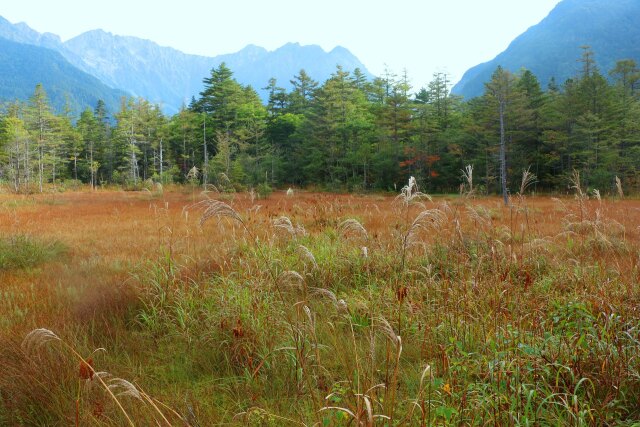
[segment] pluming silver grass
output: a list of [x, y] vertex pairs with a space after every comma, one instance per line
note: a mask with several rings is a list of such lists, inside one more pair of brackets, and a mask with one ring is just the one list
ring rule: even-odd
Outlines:
[[621, 182], [620, 178], [617, 175], [615, 178], [615, 183], [618, 194], [618, 195], [621, 199], [624, 198], [624, 193]]
[[321, 288], [310, 288], [311, 294], [319, 297], [323, 297], [329, 299], [333, 304], [336, 309], [339, 313], [348, 313], [348, 305], [344, 299], [338, 299], [335, 294], [331, 291], [327, 289]]
[[312, 252], [306, 247], [302, 245], [298, 245], [297, 250], [297, 252], [302, 259], [307, 263], [311, 264], [314, 269], [318, 267], [318, 265], [314, 256]]
[[392, 327], [384, 317], [380, 317], [377, 319], [377, 323], [380, 330], [391, 342], [398, 346], [401, 345], [401, 338], [395, 332]]
[[485, 207], [481, 206], [475, 207], [471, 206], [467, 206], [466, 210], [470, 219], [479, 224], [484, 225], [488, 224], [491, 219], [491, 214]]
[[231, 184], [231, 180], [229, 178], [224, 172], [220, 172], [217, 177], [219, 183], [223, 185], [229, 185]]
[[316, 322], [315, 317], [310, 308], [306, 305], [304, 305], [303, 308], [305, 314], [308, 320], [308, 324], [312, 331], [314, 331], [316, 327]]
[[403, 205], [407, 206], [420, 200], [425, 198], [432, 202], [431, 197], [427, 194], [423, 193], [419, 191], [416, 179], [412, 176], [409, 180], [408, 184], [404, 186], [401, 190], [400, 194], [395, 199], [401, 201]]
[[292, 287], [300, 289], [304, 286], [304, 278], [298, 272], [294, 271], [284, 271], [278, 278], [278, 284], [282, 286], [288, 287]]
[[257, 214], [262, 207], [262, 205], [254, 205], [250, 208], [246, 211], [252, 214]]
[[47, 343], [53, 341], [60, 341], [60, 339], [55, 333], [50, 330], [43, 328], [39, 328], [34, 330], [27, 334], [23, 341], [21, 345], [23, 350], [28, 353], [38, 349]]
[[431, 209], [429, 210], [425, 210], [418, 214], [405, 234], [404, 243], [405, 247], [408, 247], [416, 243], [419, 231], [422, 229], [433, 228], [438, 228], [443, 226], [447, 216], [441, 211], [437, 209]]
[[290, 219], [286, 216], [281, 216], [272, 221], [275, 229], [283, 231], [295, 237], [295, 229]]
[[303, 309], [307, 317], [311, 324], [313, 324], [313, 316], [310, 308], [306, 305], [305, 306], [304, 304]]
[[361, 249], [361, 253], [363, 258], [367, 259], [369, 255], [368, 254], [368, 248], [366, 246], [362, 246]]
[[205, 195], [212, 192], [219, 193], [220, 193], [220, 190], [213, 184], [209, 183], [205, 185], [204, 184], [204, 188], [202, 192], [200, 193]]
[[576, 190], [576, 197], [582, 199], [587, 197], [587, 196], [583, 191], [581, 185], [581, 180], [579, 171], [578, 171], [574, 169], [571, 176], [569, 180], [571, 185], [569, 187]]
[[305, 228], [301, 225], [294, 226], [291, 220], [286, 216], [280, 216], [273, 221], [274, 226], [277, 230], [282, 231], [294, 238], [307, 235]]
[[338, 228], [342, 236], [346, 238], [350, 235], [353, 235], [367, 239], [368, 235], [367, 231], [362, 224], [358, 221], [354, 219], [346, 219], [340, 223]]
[[329, 299], [337, 308], [338, 302], [338, 300], [335, 294], [331, 291], [327, 289], [321, 288], [311, 288], [311, 290], [312, 294], [318, 296], [323, 297]]
[[474, 192], [473, 183], [473, 166], [469, 163], [462, 171], [463, 184], [462, 184], [466, 197], [472, 196]]
[[536, 175], [530, 172], [530, 168], [527, 168], [527, 169], [523, 171], [520, 189], [518, 195], [523, 196], [525, 192], [529, 187], [537, 182], [537, 178]]
[[108, 387], [116, 396], [127, 396], [136, 398], [142, 401], [142, 397], [138, 389], [130, 382], [126, 380], [119, 378], [110, 379]]
[[188, 206], [186, 209], [205, 209], [200, 219], [200, 225], [202, 225], [210, 219], [213, 218], [229, 218], [243, 224], [244, 222], [237, 212], [230, 206], [224, 202], [212, 199], [207, 199]]
[[193, 166], [189, 171], [186, 176], [187, 180], [191, 181], [193, 180], [197, 180], [200, 175], [200, 172], [196, 166]]
[[453, 208], [451, 206], [447, 201], [443, 201], [445, 202], [440, 203], [439, 209], [445, 214], [448, 215], [452, 215], [455, 213]]
[[347, 313], [348, 311], [348, 306], [345, 300], [343, 299], [339, 299], [337, 302], [336, 306], [338, 311], [342, 313]]

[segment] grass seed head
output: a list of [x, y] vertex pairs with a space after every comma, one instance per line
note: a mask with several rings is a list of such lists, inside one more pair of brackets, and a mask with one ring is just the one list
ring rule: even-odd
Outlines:
[[278, 278], [278, 284], [282, 286], [288, 287], [292, 287], [300, 289], [304, 286], [304, 278], [298, 272], [290, 270], [291, 271], [286, 271], [281, 274]]
[[620, 178], [617, 175], [615, 178], [615, 183], [619, 198], [624, 198], [624, 194]]
[[530, 172], [530, 168], [527, 168], [527, 169], [523, 171], [520, 189], [518, 194], [522, 196], [524, 195], [526, 190], [532, 185], [536, 183], [537, 181], [536, 175]]
[[315, 258], [313, 254], [307, 247], [302, 245], [298, 245], [297, 250], [298, 253], [302, 259], [310, 264], [311, 264], [314, 269], [318, 267], [318, 265]]
[[200, 224], [201, 226], [211, 218], [229, 218], [240, 223], [244, 223], [242, 219], [236, 211], [229, 205], [221, 201], [211, 199], [207, 199], [189, 206], [187, 209], [205, 209], [200, 219]]
[[109, 389], [113, 392], [118, 396], [128, 396], [133, 397], [142, 401], [142, 397], [138, 389], [130, 382], [126, 380], [119, 378], [114, 378], [109, 381]]
[[50, 330], [43, 328], [39, 328], [30, 332], [24, 339], [22, 343], [22, 347], [24, 351], [28, 353], [34, 350], [38, 349], [47, 343], [53, 341], [60, 341], [60, 339], [55, 333]]
[[273, 220], [273, 224], [276, 229], [285, 231], [286, 232], [293, 236], [295, 236], [295, 229], [293, 225], [291, 219], [286, 216], [281, 216]]
[[461, 186], [461, 191], [464, 191], [466, 198], [470, 197], [474, 194], [475, 190], [473, 187], [473, 167], [470, 163], [462, 170], [462, 174], [463, 182]]
[[393, 328], [387, 320], [383, 317], [377, 318], [380, 331], [393, 343], [398, 346], [401, 345], [401, 341], [400, 337], [395, 332]]
[[193, 166], [189, 171], [186, 176], [186, 177], [188, 181], [194, 181], [198, 179], [200, 175], [200, 173], [199, 169], [195, 166]]
[[367, 259], [369, 255], [367, 246], [362, 246], [361, 249], [362, 257], [365, 259]]
[[396, 200], [399, 200], [404, 206], [408, 206], [414, 203], [418, 202], [422, 199], [427, 199], [432, 202], [432, 198], [427, 194], [423, 193], [419, 191], [416, 179], [412, 175], [408, 182], [409, 183], [402, 188], [400, 194], [396, 198]]
[[362, 224], [358, 221], [354, 219], [348, 219], [341, 222], [338, 228], [342, 236], [346, 238], [350, 235], [353, 235], [367, 239], [368, 235], [367, 231]]
[[277, 231], [278, 230], [283, 231], [294, 239], [299, 236], [303, 236], [307, 235], [305, 228], [301, 225], [294, 226], [292, 222], [288, 217], [283, 215], [273, 220], [273, 224]]
[[446, 219], [446, 215], [438, 209], [431, 209], [429, 210], [425, 210], [419, 213], [413, 221], [405, 236], [405, 243], [406, 247], [412, 246], [418, 242], [418, 234], [421, 229], [425, 229], [432, 228], [436, 229], [441, 228], [444, 224]]

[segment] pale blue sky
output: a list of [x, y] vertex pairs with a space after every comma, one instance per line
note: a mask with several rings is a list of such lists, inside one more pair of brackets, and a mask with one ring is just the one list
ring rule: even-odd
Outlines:
[[91, 29], [100, 28], [113, 33], [150, 39], [162, 45], [174, 47], [185, 52], [210, 56], [234, 52], [251, 43], [272, 50], [287, 42], [298, 42], [302, 44], [318, 44], [328, 51], [338, 44], [348, 48], [375, 74], [381, 74], [386, 65], [398, 74], [406, 67], [415, 88], [426, 85], [434, 72], [447, 71], [455, 83], [469, 67], [491, 59], [507, 47], [510, 41], [546, 16], [560, 0], [397, 0], [393, 1], [335, 0], [310, 1], [300, 0], [182, 0], [169, 2], [145, 0], [6, 0], [0, 7], [0, 14], [12, 22], [25, 22], [37, 31], [57, 33], [65, 40]]

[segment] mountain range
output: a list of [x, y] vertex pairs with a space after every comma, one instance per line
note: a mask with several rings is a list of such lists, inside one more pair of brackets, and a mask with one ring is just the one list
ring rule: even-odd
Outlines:
[[[116, 111], [122, 96], [140, 96], [160, 105], [167, 114], [175, 113], [203, 89], [203, 78], [208, 77], [212, 69], [225, 62], [239, 82], [254, 87], [266, 101], [265, 87], [271, 77], [276, 78], [279, 86], [290, 89], [290, 79], [303, 68], [315, 80], [322, 82], [340, 65], [347, 70], [358, 68], [371, 78], [365, 66], [345, 48], [337, 47], [327, 53], [318, 45], [302, 46], [296, 43], [289, 43], [273, 51], [251, 44], [236, 53], [214, 56], [193, 55], [140, 38], [116, 35], [100, 30], [92, 30], [64, 42], [55, 34], [37, 32], [24, 23], [13, 24], [0, 16], [0, 100], [27, 99], [37, 83], [43, 83], [58, 111], [66, 103], [76, 112], [88, 106], [93, 107], [97, 99], [103, 99], [111, 111]], [[589, 45], [595, 53], [596, 63], [604, 75], [621, 59], [634, 59], [640, 64], [640, 0], [562, 0], [540, 23], [528, 29], [492, 60], [469, 69], [451, 91], [468, 99], [482, 94], [486, 83], [499, 64], [514, 73], [524, 68], [532, 71], [545, 87], [553, 77], [560, 84], [580, 71], [581, 46]]]
[[596, 64], [604, 75], [608, 74], [618, 60], [633, 59], [640, 65], [640, 0], [563, 0], [538, 24], [532, 27], [511, 42], [507, 49], [490, 61], [478, 65], [468, 70], [457, 85], [451, 91], [468, 99], [481, 95], [484, 91], [484, 84], [490, 80], [492, 74], [499, 65], [515, 73], [524, 68], [533, 72], [545, 87], [553, 77], [559, 84], [576, 75], [581, 68], [580, 59], [582, 46], [590, 46], [595, 55]]
[[76, 68], [59, 53], [50, 49], [18, 43], [0, 37], [0, 98], [11, 101], [18, 99], [25, 100], [32, 95], [37, 84], [41, 83], [47, 92], [52, 104], [59, 111], [66, 107], [76, 114], [88, 106], [95, 107], [98, 100], [103, 100], [110, 111], [117, 111], [121, 97], [129, 95], [124, 91], [110, 88], [95, 77]]
[[[0, 38], [55, 51], [79, 71], [90, 74], [109, 87], [123, 90], [134, 96], [140, 96], [160, 105], [166, 113], [175, 113], [203, 88], [202, 80], [210, 74], [211, 69], [224, 62], [234, 71], [234, 76], [240, 83], [254, 87], [265, 100], [267, 93], [263, 89], [272, 77], [277, 79], [279, 86], [289, 89], [289, 80], [303, 68], [314, 80], [323, 81], [335, 71], [337, 64], [352, 72], [356, 67], [370, 76], [365, 66], [346, 48], [337, 47], [327, 53], [318, 45], [302, 46], [296, 43], [289, 43], [273, 51], [254, 45], [250, 45], [235, 53], [210, 57], [187, 54], [169, 47], [163, 47], [151, 41], [133, 37], [115, 35], [101, 30], [92, 30], [64, 42], [56, 35], [49, 33], [39, 33], [23, 23], [13, 24], [0, 16]], [[4, 93], [0, 92], [0, 97], [6, 98]]]

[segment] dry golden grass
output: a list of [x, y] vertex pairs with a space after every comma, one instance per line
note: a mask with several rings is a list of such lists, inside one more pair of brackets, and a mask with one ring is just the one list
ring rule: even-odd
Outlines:
[[[205, 232], [197, 227], [200, 212], [190, 212], [185, 216], [184, 209], [204, 197], [198, 193], [170, 192], [158, 197], [145, 193], [115, 191], [84, 192], [49, 195], [16, 196], [0, 194], [0, 237], [22, 234], [48, 240], [59, 240], [71, 250], [63, 259], [41, 266], [35, 271], [14, 271], [0, 272], [2, 292], [7, 296], [0, 301], [0, 312], [7, 313], [1, 321], [3, 334], [9, 330], [26, 331], [39, 325], [64, 326], [69, 322], [85, 321], [95, 315], [111, 316], [120, 307], [136, 300], [130, 289], [123, 285], [135, 265], [161, 257], [160, 250], [168, 250], [193, 263], [194, 273], [223, 269], [220, 256], [229, 245], [229, 239], [220, 233]], [[346, 219], [356, 218], [364, 225], [372, 240], [371, 244], [386, 247], [392, 231], [403, 221], [398, 216], [399, 204], [394, 197], [377, 195], [367, 196], [298, 192], [294, 197], [287, 197], [285, 192], [277, 192], [266, 200], [257, 200], [252, 204], [250, 196], [245, 194], [232, 195], [227, 202], [251, 224], [270, 223], [284, 215], [314, 235], [329, 227], [337, 227]], [[567, 215], [565, 206], [574, 204], [573, 198], [557, 200], [547, 197], [529, 197], [526, 202], [529, 213], [526, 233], [552, 241], [565, 230], [563, 224]], [[636, 248], [640, 240], [640, 201], [626, 199], [601, 202], [592, 199], [587, 202], [588, 211], [602, 210], [608, 219], [624, 226], [624, 240]], [[472, 226], [509, 230], [512, 226], [514, 234], [522, 232], [522, 218], [513, 219], [514, 211], [504, 207], [499, 198], [481, 198], [473, 201], [473, 206], [485, 216], [484, 223], [471, 221]], [[621, 256], [609, 261], [623, 274], [629, 274], [639, 261], [632, 256]], [[460, 199], [437, 198], [429, 205], [434, 206], [446, 203], [462, 217], [469, 217]], [[438, 233], [428, 233], [423, 240], [437, 240]], [[261, 228], [267, 237], [271, 230]], [[211, 256], [202, 256], [203, 252], [211, 251]]]
[[[84, 304], [90, 305], [102, 293], [113, 294], [120, 284], [127, 280], [131, 267], [146, 260], [159, 258], [159, 248], [168, 248], [185, 257], [199, 258], [198, 252], [225, 244], [229, 239], [215, 233], [203, 233], [197, 226], [199, 212], [190, 212], [186, 219], [183, 210], [194, 202], [194, 195], [175, 192], [153, 197], [147, 193], [103, 191], [97, 193], [83, 192], [70, 192], [54, 195], [34, 195], [28, 196], [0, 195], [0, 237], [24, 234], [48, 240], [58, 240], [70, 247], [70, 253], [64, 259], [39, 267], [37, 272], [2, 271], [2, 291], [21, 293], [19, 305], [32, 310], [27, 325], [34, 325], [54, 317], [66, 322], [65, 311], [55, 312], [65, 306], [64, 299], [71, 299], [75, 308]], [[297, 192], [295, 197], [287, 197], [283, 191], [265, 200], [256, 200], [254, 205], [247, 194], [232, 195], [228, 202], [251, 223], [271, 222], [284, 215], [313, 234], [321, 232], [327, 226], [337, 227], [344, 219], [357, 218], [378, 245], [385, 245], [390, 233], [399, 223], [397, 203], [393, 197], [345, 195]], [[528, 233], [552, 239], [563, 231], [563, 221], [566, 215], [563, 205], [572, 205], [571, 197], [558, 202], [548, 197], [531, 197], [526, 200], [529, 211]], [[599, 203], [593, 199], [587, 202], [589, 211], [604, 210], [607, 218], [624, 226], [624, 240], [637, 247], [640, 237], [640, 201], [625, 199]], [[498, 198], [482, 198], [473, 202], [473, 206], [483, 208], [488, 228], [511, 228], [512, 211], [504, 207]], [[447, 203], [462, 216], [468, 216], [459, 199], [436, 198], [434, 204]], [[622, 272], [628, 270], [638, 261], [626, 256], [619, 266]], [[518, 218], [514, 232], [520, 232], [522, 224]], [[204, 269], [220, 267], [201, 265]], [[202, 200], [201, 194], [196, 194], [196, 200]]]
[[[377, 319], [386, 349], [387, 383], [399, 381], [401, 357], [432, 360], [433, 371], [449, 372], [451, 362], [443, 347], [414, 346], [395, 335], [398, 328], [431, 325], [419, 333], [436, 335], [436, 314], [427, 312], [433, 294], [420, 290], [424, 283], [433, 284], [429, 265], [404, 273], [404, 252], [414, 251], [416, 259], [437, 243], [464, 253], [464, 246], [483, 238], [491, 252], [479, 255], [503, 269], [504, 259], [518, 267], [515, 272], [494, 271], [496, 282], [523, 311], [546, 307], [545, 294], [526, 291], [510, 295], [518, 281], [530, 287], [532, 269], [522, 267], [537, 256], [549, 257], [551, 263], [580, 266], [598, 263], [603, 268], [617, 271], [617, 280], [627, 286], [614, 292], [594, 282], [582, 284], [584, 298], [596, 311], [609, 312], [611, 307], [628, 316], [639, 302], [640, 200], [586, 200], [579, 204], [572, 198], [527, 197], [508, 209], [499, 198], [471, 199], [436, 197], [406, 207], [393, 196], [296, 192], [292, 197], [281, 191], [264, 200], [252, 200], [249, 194], [204, 194], [180, 189], [159, 195], [117, 191], [81, 192], [28, 196], [0, 195], [0, 237], [23, 235], [64, 244], [69, 250], [61, 257], [31, 269], [0, 271], [0, 348], [0, 365], [7, 363], [13, 376], [25, 371], [15, 390], [27, 388], [30, 382], [42, 382], [32, 364], [19, 361], [20, 353], [11, 351], [29, 331], [42, 327], [52, 330], [84, 354], [102, 346], [118, 360], [115, 375], [145, 384], [154, 383], [150, 394], [180, 402], [170, 385], [149, 378], [149, 365], [162, 362], [164, 355], [148, 361], [149, 352], [136, 348], [136, 334], [146, 334], [131, 325], [148, 297], [139, 286], [148, 263], [168, 269], [173, 293], [206, 292], [195, 286], [212, 277], [246, 281], [265, 276], [263, 263], [251, 261], [249, 253], [254, 242], [228, 217], [200, 224], [202, 211], [193, 205], [207, 197], [222, 200], [240, 216], [257, 241], [275, 250], [286, 245], [290, 239], [345, 239], [365, 261], [334, 262], [341, 270], [325, 271], [313, 255], [332, 261], [331, 255], [296, 242], [294, 249], [303, 262], [300, 272], [288, 271], [276, 276], [273, 286], [282, 286], [283, 292], [304, 292], [304, 301], [315, 294], [328, 296], [339, 310], [346, 311], [355, 319]], [[469, 290], [465, 289], [475, 274], [464, 271], [466, 258], [461, 255], [455, 274], [441, 273], [440, 280], [447, 285], [435, 290], [444, 319], [457, 313], [482, 313], [467, 297], [482, 298], [504, 325], [517, 320], [534, 331], [537, 313], [521, 315], [501, 306], [501, 297], [487, 275], [480, 274]], [[228, 363], [237, 369], [245, 367], [255, 378], [268, 368], [270, 355], [259, 354], [264, 325], [250, 322], [233, 311], [218, 326], [232, 337]], [[357, 274], [389, 279], [390, 295], [397, 300], [397, 311], [385, 305], [372, 317], [365, 290], [355, 289], [346, 303], [332, 292], [343, 291], [335, 284]], [[387, 406], [374, 421], [373, 391], [356, 398], [349, 412], [360, 414], [366, 426], [395, 415]], [[318, 343], [314, 322], [312, 313], [295, 304], [285, 321], [304, 331], [306, 339]], [[318, 396], [336, 392], [328, 372], [315, 378]], [[416, 365], [419, 398], [426, 398], [422, 385], [433, 372]], [[369, 260], [369, 254], [396, 254], [396, 264]], [[50, 399], [46, 387], [35, 388], [30, 398], [34, 401]], [[73, 375], [73, 369], [48, 375], [53, 383]], [[258, 312], [272, 303], [254, 296], [251, 303]], [[229, 409], [239, 422], [257, 412]], [[193, 410], [206, 420], [209, 412], [204, 406], [181, 410], [181, 415]], [[74, 406], [57, 395], [68, 421]], [[309, 355], [297, 354], [297, 364], [311, 363], [305, 358], [320, 359], [320, 354]], [[152, 342], [159, 347], [150, 351], [162, 353], [160, 332], [154, 332]], [[250, 388], [243, 392], [259, 403], [259, 392]], [[354, 370], [365, 371], [357, 358]], [[297, 387], [308, 390], [313, 387], [305, 382]], [[361, 345], [353, 332], [353, 347]], [[323, 403], [315, 402], [315, 411], [322, 409]], [[367, 377], [377, 377], [374, 366]], [[393, 393], [388, 396], [391, 402], [400, 397]], [[365, 356], [352, 349], [354, 358]], [[333, 360], [322, 368], [330, 371]], [[41, 362], [51, 370], [50, 361]], [[208, 314], [200, 313], [203, 323]], [[561, 282], [553, 286], [572, 286]], [[464, 276], [464, 284], [455, 281]]]

